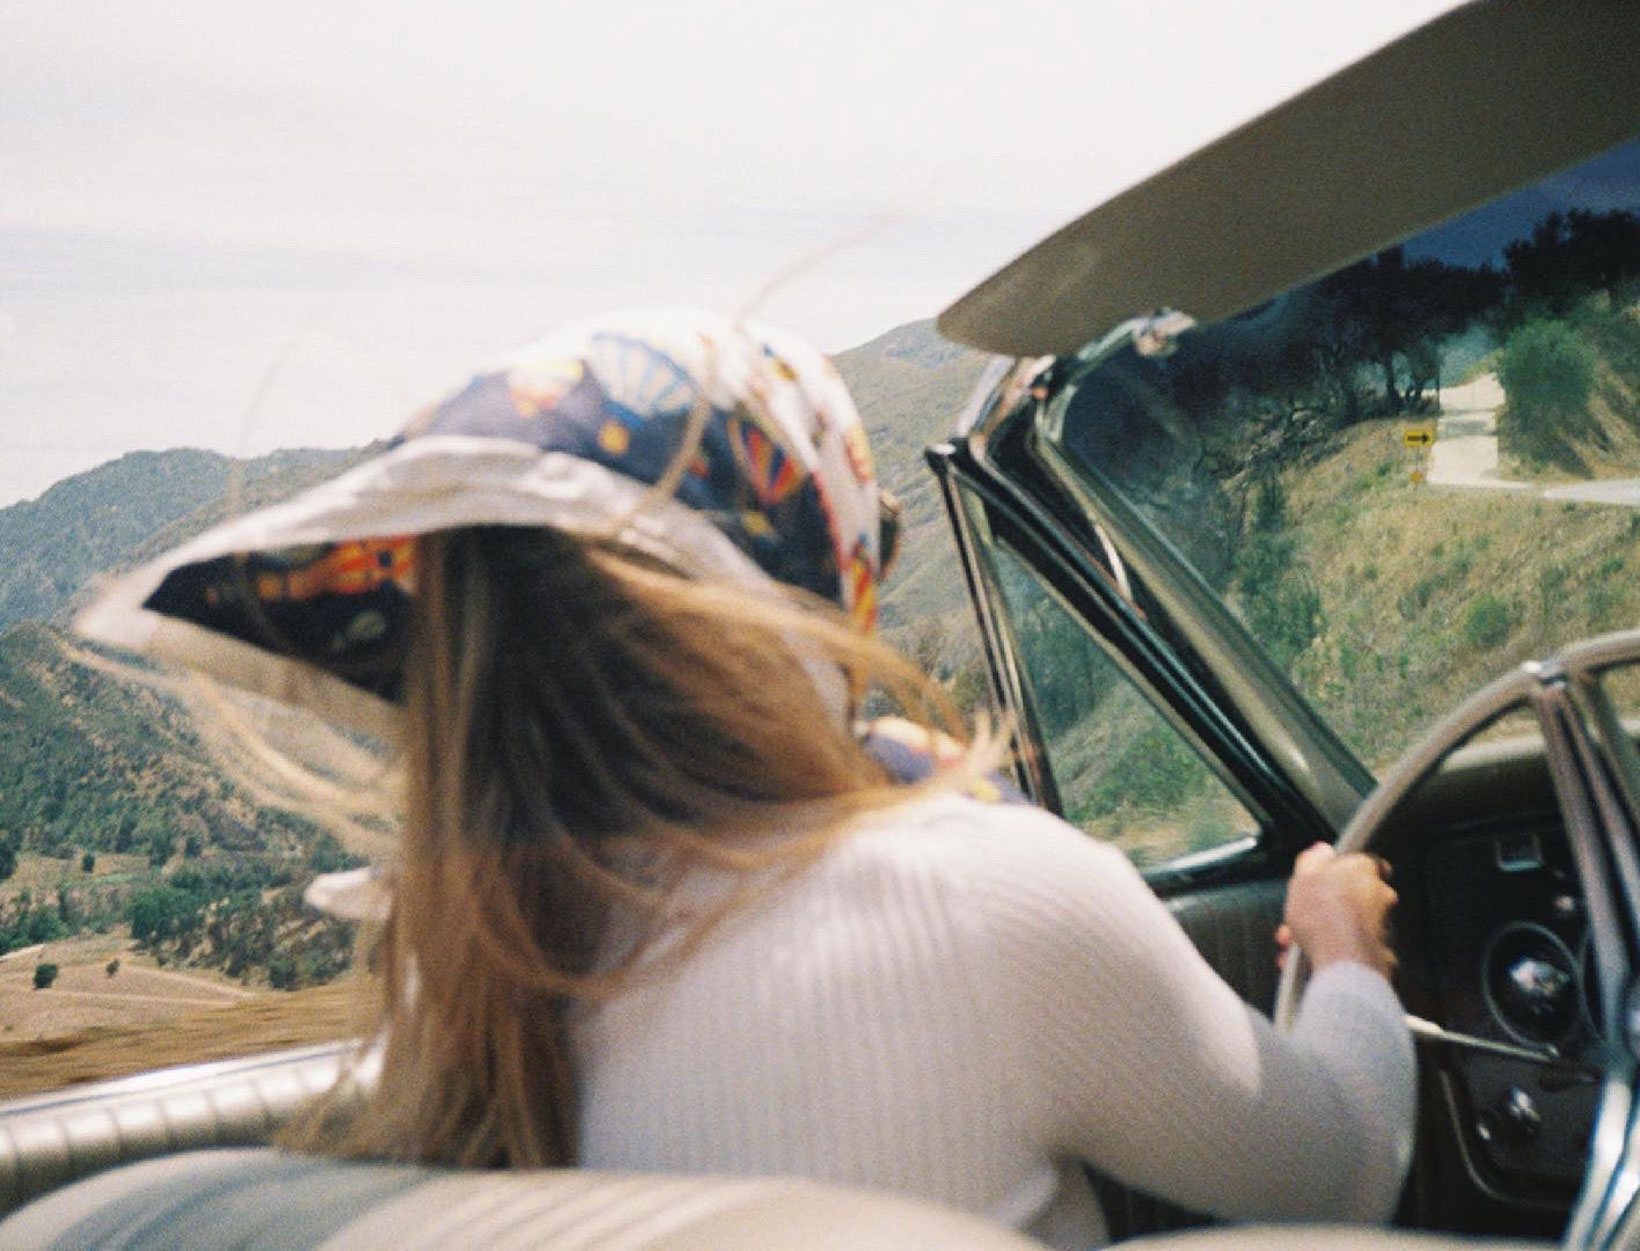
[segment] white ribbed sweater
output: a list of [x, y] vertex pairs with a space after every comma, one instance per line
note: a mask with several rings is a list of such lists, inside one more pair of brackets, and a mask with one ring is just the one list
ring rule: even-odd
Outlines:
[[1083, 1158], [1118, 1179], [1197, 1210], [1232, 1218], [1382, 1220], [1392, 1209], [1410, 1152], [1415, 1062], [1398, 1003], [1384, 980], [1360, 965], [1331, 966], [1312, 980], [1294, 1032], [1282, 1035], [1223, 984], [1124, 857], [1039, 810], [945, 797], [905, 806], [877, 818], [722, 924], [694, 956], [593, 1013], [580, 1032], [584, 1164], [596, 1168], [794, 1175], [928, 1196], [1027, 1229], [1055, 1246], [1091, 1247], [1106, 1239], [1103, 1218], [1074, 1161]]

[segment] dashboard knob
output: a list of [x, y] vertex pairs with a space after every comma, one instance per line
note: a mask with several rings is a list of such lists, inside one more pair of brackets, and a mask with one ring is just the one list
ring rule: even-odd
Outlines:
[[1517, 1141], [1529, 1141], [1538, 1137], [1542, 1127], [1542, 1117], [1532, 1097], [1522, 1089], [1514, 1087], [1501, 1099], [1497, 1110], [1499, 1124]]
[[1556, 1012], [1572, 984], [1572, 975], [1547, 960], [1531, 957], [1522, 957], [1510, 966], [1507, 975], [1511, 996], [1522, 1008], [1535, 1015], [1550, 1016]]

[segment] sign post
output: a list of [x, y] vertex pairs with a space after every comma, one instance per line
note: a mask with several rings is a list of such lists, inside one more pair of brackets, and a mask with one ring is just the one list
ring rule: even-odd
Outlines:
[[1415, 485], [1426, 482], [1430, 450], [1435, 441], [1436, 430], [1433, 424], [1403, 428], [1403, 444], [1412, 454], [1411, 480]]

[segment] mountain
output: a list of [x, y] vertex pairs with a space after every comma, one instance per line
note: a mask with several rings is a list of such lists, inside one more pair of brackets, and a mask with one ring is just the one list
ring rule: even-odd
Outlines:
[[125, 566], [163, 531], [173, 533], [172, 542], [187, 536], [171, 529], [190, 516], [198, 517], [197, 531], [228, 511], [231, 490], [240, 490], [251, 500], [273, 499], [332, 473], [359, 453], [313, 450], [285, 451], [243, 462], [199, 449], [136, 452], [55, 484], [41, 496], [0, 510], [0, 631], [24, 620], [60, 620], [69, 602], [94, 576]]
[[902, 507], [903, 539], [899, 558], [885, 585], [881, 603], [881, 622], [887, 637], [916, 654], [922, 650], [912, 635], [921, 630], [945, 630], [959, 614], [966, 628], [966, 597], [937, 486], [923, 458], [924, 448], [949, 436], [975, 386], [987, 356], [940, 339], [931, 322], [918, 322], [900, 327], [835, 357], [833, 361], [849, 386], [870, 435], [880, 480], [899, 497]]

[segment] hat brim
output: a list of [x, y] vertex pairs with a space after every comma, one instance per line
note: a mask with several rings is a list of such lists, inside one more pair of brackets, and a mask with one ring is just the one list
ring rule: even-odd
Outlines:
[[403, 442], [360, 466], [281, 504], [235, 518], [110, 583], [74, 621], [73, 630], [90, 640], [203, 673], [237, 687], [296, 706], [381, 738], [396, 742], [401, 724], [400, 707], [320, 665], [149, 607], [156, 591], [174, 571], [232, 556], [367, 539], [411, 536], [472, 525], [544, 526], [587, 537], [609, 539], [657, 558], [684, 573], [767, 587], [772, 580], [702, 515], [598, 464], [569, 455], [492, 437], [430, 436]]

